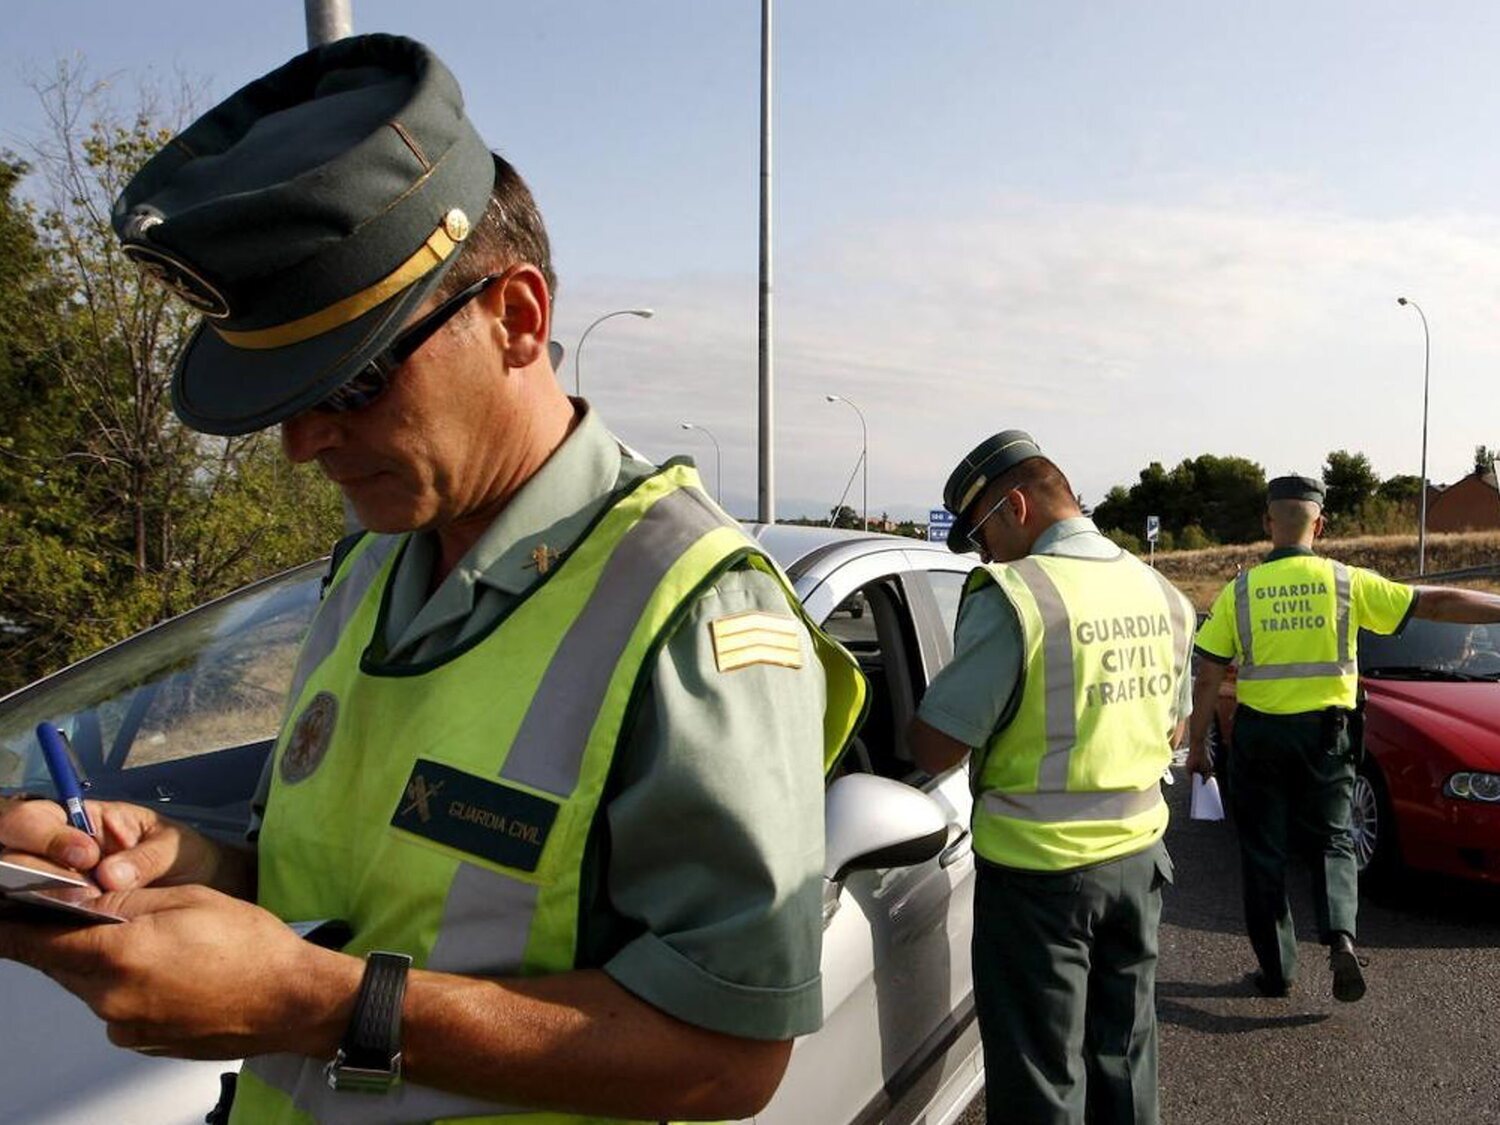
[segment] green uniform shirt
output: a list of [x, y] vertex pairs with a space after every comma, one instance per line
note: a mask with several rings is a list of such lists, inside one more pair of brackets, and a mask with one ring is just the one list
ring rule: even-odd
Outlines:
[[[953, 660], [931, 681], [917, 713], [930, 726], [971, 747], [985, 746], [994, 733], [1009, 724], [1019, 703], [1025, 650], [1020, 623], [1010, 602], [998, 585], [990, 584], [963, 600], [955, 627]], [[1116, 557], [1120, 548], [1100, 533], [1090, 518], [1076, 517], [1058, 521], [1038, 536], [1031, 554], [1100, 559]], [[1185, 676], [1177, 708], [1178, 718], [1186, 718], [1191, 709], [1191, 683]]]
[[[1358, 629], [1364, 628], [1383, 635], [1399, 632], [1414, 611], [1418, 593], [1412, 586], [1390, 581], [1372, 570], [1349, 566], [1349, 658], [1356, 657]], [[1221, 664], [1236, 662], [1244, 653], [1237, 623], [1235, 599], [1235, 581], [1230, 581], [1218, 593], [1208, 616], [1197, 632], [1195, 647], [1200, 656]], [[1277, 713], [1293, 713], [1306, 708], [1295, 703], [1300, 686], [1297, 680], [1289, 679], [1269, 685], [1278, 692], [1274, 701], [1261, 709]], [[1315, 556], [1310, 548], [1297, 546], [1274, 549], [1258, 567], [1274, 566], [1280, 560]], [[1256, 660], [1263, 661], [1258, 639]]]
[[[614, 787], [605, 812], [609, 837], [586, 860], [585, 885], [602, 889], [581, 927], [580, 963], [604, 969], [626, 989], [685, 1022], [755, 1038], [785, 1038], [815, 1030], [821, 1019], [820, 947], [823, 822], [821, 754], [825, 687], [821, 664], [810, 658], [799, 670], [760, 664], [718, 673], [708, 625], [722, 616], [756, 610], [787, 615], [787, 598], [773, 579], [746, 567], [730, 571], [703, 595], [658, 655], [649, 690], [631, 732], [617, 752]], [[653, 466], [621, 447], [586, 405], [574, 432], [512, 500], [429, 598], [427, 594], [438, 551], [433, 533], [413, 535], [392, 579], [384, 645], [386, 660], [413, 664], [437, 658], [489, 627], [590, 525], [616, 489], [652, 472]]]

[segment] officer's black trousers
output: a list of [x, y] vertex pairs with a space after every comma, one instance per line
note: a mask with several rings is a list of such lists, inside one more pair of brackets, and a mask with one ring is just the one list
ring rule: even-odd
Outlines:
[[1162, 884], [1171, 879], [1171, 863], [1160, 840], [1142, 852], [1093, 867], [1053, 874], [1020, 872], [978, 863], [973, 944], [975, 991], [986, 1069], [987, 1120], [993, 1125], [1015, 1122], [1027, 1125], [1154, 1125], [1159, 1119], [1157, 1093], [1157, 1034], [1154, 994]]
[[1286, 866], [1289, 853], [1294, 847], [1307, 854], [1320, 941], [1328, 943], [1337, 931], [1355, 936], [1358, 888], [1357, 867], [1349, 831], [1351, 793], [1356, 765], [1345, 729], [1322, 712], [1273, 716], [1242, 706], [1236, 710], [1231, 761], [1231, 798], [1240, 842], [1244, 906], [1248, 936], [1263, 973], [1272, 985], [1292, 981], [1297, 965], [1296, 939], [1287, 898]]

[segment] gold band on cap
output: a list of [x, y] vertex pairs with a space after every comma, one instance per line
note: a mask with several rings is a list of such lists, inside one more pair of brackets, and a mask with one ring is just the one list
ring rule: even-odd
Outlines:
[[372, 285], [319, 311], [287, 323], [256, 330], [234, 331], [212, 324], [213, 329], [229, 346], [250, 350], [278, 348], [302, 342], [352, 322], [409, 286], [442, 264], [469, 233], [469, 224], [462, 211], [456, 210], [450, 212], [416, 252], [393, 271]]
[[976, 482], [972, 484], [961, 499], [957, 509], [960, 514], [968, 508], [978, 496], [988, 482], [984, 476], [980, 476]]

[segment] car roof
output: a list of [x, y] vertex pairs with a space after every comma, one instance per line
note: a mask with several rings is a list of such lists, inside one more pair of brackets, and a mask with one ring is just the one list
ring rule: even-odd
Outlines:
[[922, 552], [946, 559], [956, 559], [944, 545], [914, 538], [859, 530], [839, 529], [823, 526], [745, 522], [741, 525], [794, 581], [803, 576], [832, 569], [849, 558], [884, 550], [901, 550]]

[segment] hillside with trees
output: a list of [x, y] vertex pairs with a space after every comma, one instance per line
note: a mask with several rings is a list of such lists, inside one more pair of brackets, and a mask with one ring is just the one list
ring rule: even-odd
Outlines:
[[[1266, 473], [1260, 464], [1243, 457], [1206, 454], [1184, 460], [1169, 471], [1158, 461], [1141, 470], [1137, 484], [1112, 488], [1092, 513], [1096, 524], [1115, 541], [1137, 553], [1145, 553], [1144, 531], [1147, 516], [1156, 515], [1162, 522], [1156, 551], [1197, 550], [1218, 545], [1254, 543], [1263, 537]], [[1329, 538], [1399, 534], [1416, 526], [1421, 483], [1418, 476], [1403, 474], [1381, 479], [1363, 453], [1334, 449], [1319, 470], [1327, 491], [1324, 508]]]
[[109, 221], [110, 206], [122, 185], [190, 112], [162, 113], [147, 93], [129, 113], [112, 106], [106, 89], [65, 64], [38, 90], [52, 127], [26, 157], [0, 152], [0, 466], [0, 691], [12, 689], [142, 628], [265, 574], [318, 556], [342, 531], [338, 493], [313, 467], [292, 468], [281, 455], [275, 431], [234, 439], [208, 438], [184, 428], [170, 411], [169, 386], [175, 358], [197, 318], [158, 287], [144, 282], [118, 249]]

